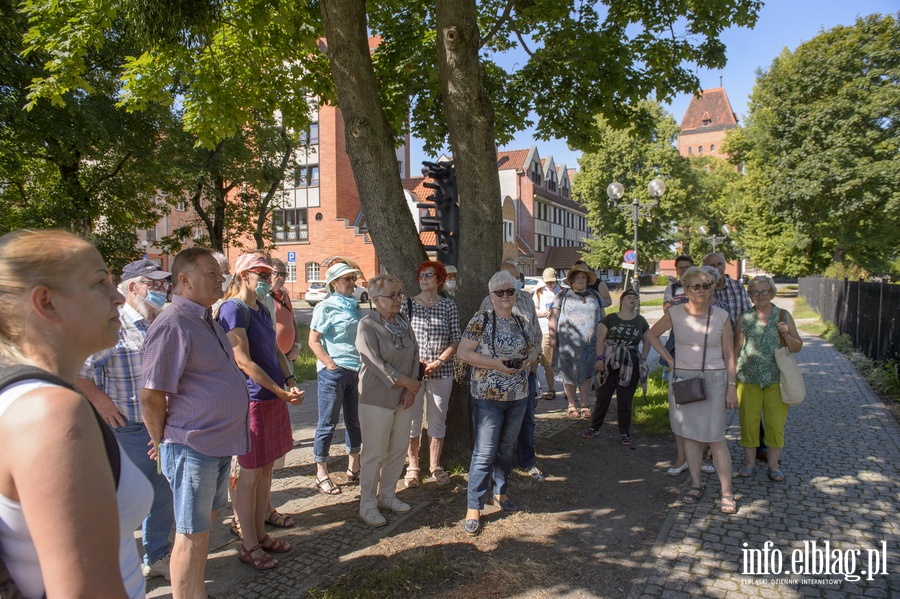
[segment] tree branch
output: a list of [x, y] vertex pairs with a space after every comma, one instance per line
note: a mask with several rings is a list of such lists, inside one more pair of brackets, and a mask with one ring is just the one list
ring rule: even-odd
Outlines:
[[132, 154], [129, 150], [121, 159], [112, 171], [98, 178], [94, 185], [90, 189], [86, 190], [88, 194], [93, 194], [96, 189], [101, 185], [117, 176], [124, 166]]
[[481, 50], [498, 32], [505, 22], [509, 21], [513, 9], [517, 0], [508, 0], [503, 12], [489, 32], [480, 40], [478, 49]]

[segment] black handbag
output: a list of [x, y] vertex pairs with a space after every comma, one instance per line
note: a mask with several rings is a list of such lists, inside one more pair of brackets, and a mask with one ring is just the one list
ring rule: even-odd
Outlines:
[[692, 403], [706, 399], [705, 386], [704, 382], [705, 362], [709, 331], [709, 325], [712, 312], [712, 308], [709, 308], [706, 324], [703, 353], [700, 376], [688, 379], [674, 380], [670, 383], [672, 390], [675, 403], [681, 405]]

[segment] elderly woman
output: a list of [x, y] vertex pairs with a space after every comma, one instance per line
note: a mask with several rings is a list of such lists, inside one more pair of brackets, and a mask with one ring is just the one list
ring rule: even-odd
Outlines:
[[[714, 282], [704, 270], [692, 266], [684, 274], [682, 280], [688, 299], [687, 303], [671, 307], [650, 330], [649, 338], [652, 345], [672, 369], [669, 391], [669, 412], [673, 432], [683, 437], [692, 487], [682, 495], [682, 502], [689, 504], [697, 503], [705, 491], [700, 479], [704, 444], [710, 444], [722, 491], [720, 511], [729, 515], [736, 511], [736, 503], [732, 491], [732, 470], [730, 454], [725, 439], [725, 410], [737, 407], [733, 335], [728, 312], [712, 305]], [[706, 399], [686, 404], [676, 404], [671, 382], [703, 376]], [[660, 341], [660, 336], [671, 327], [675, 336], [677, 363]]]
[[[597, 280], [596, 275], [586, 265], [576, 264], [570, 270], [565, 280], [570, 287], [557, 295], [551, 309], [549, 324], [551, 346], [558, 349], [558, 372], [562, 377], [570, 417], [591, 418], [591, 412], [587, 405], [595, 369], [595, 353], [599, 323], [604, 316], [604, 303], [599, 294], [590, 288]], [[581, 410], [577, 407], [576, 390], [580, 392]]]
[[342, 490], [334, 484], [329, 475], [327, 462], [335, 429], [342, 410], [344, 419], [347, 452], [349, 456], [347, 474], [350, 482], [359, 482], [359, 454], [362, 442], [358, 414], [358, 373], [361, 367], [359, 354], [355, 346], [358, 324], [363, 315], [354, 294], [357, 280], [361, 272], [345, 263], [336, 263], [326, 271], [326, 286], [331, 293], [315, 307], [311, 321], [308, 342], [309, 347], [317, 358], [318, 385], [317, 389], [318, 409], [318, 420], [314, 441], [314, 458], [317, 468], [316, 485], [325, 495], [338, 495]]
[[[633, 396], [641, 379], [647, 372], [646, 360], [650, 350], [649, 333], [650, 326], [644, 317], [638, 314], [639, 296], [632, 288], [621, 294], [619, 313], [607, 315], [600, 323], [596, 352], [596, 371], [605, 379], [596, 392], [596, 404], [590, 427], [583, 434], [583, 438], [592, 438], [598, 435], [610, 406], [613, 393], [617, 398], [618, 424], [621, 444], [632, 445], [631, 430]], [[639, 355], [638, 346], [643, 342]]]
[[779, 466], [779, 459], [784, 443], [784, 432], [789, 406], [781, 400], [780, 373], [775, 360], [775, 352], [783, 343], [793, 353], [799, 352], [803, 345], [791, 314], [771, 303], [776, 294], [776, 287], [772, 278], [767, 276], [756, 276], [748, 283], [748, 294], [754, 307], [736, 320], [735, 347], [738, 353], [737, 368], [737, 389], [741, 428], [741, 444], [744, 448], [744, 465], [738, 472], [738, 477], [749, 477], [754, 475], [759, 436], [758, 422], [763, 418], [768, 449], [768, 477], [774, 482], [783, 482], [785, 477]]
[[407, 487], [414, 487], [419, 485], [419, 452], [423, 420], [423, 409], [430, 439], [430, 466], [431, 478], [439, 485], [447, 484], [451, 477], [441, 468], [440, 459], [446, 428], [445, 424], [453, 380], [453, 360], [460, 338], [460, 328], [458, 308], [453, 300], [441, 297], [438, 293], [439, 288], [444, 284], [447, 274], [442, 263], [435, 261], [425, 261], [417, 268], [417, 276], [421, 293], [403, 302], [403, 314], [412, 326], [419, 344], [421, 362], [424, 369], [424, 379], [412, 409], [412, 420], [408, 452], [409, 465], [406, 472], [405, 483]]
[[414, 332], [407, 319], [399, 313], [404, 299], [399, 279], [390, 275], [379, 275], [370, 280], [368, 288], [375, 310], [361, 319], [356, 341], [362, 365], [359, 377], [359, 413], [364, 443], [361, 459], [360, 483], [360, 516], [367, 524], [378, 527], [387, 523], [379, 508], [385, 508], [400, 513], [409, 511], [412, 507], [396, 498], [396, 486], [403, 469], [413, 414], [410, 409], [421, 386], [419, 379], [419, 349]]
[[465, 532], [471, 536], [477, 535], [481, 530], [480, 513], [483, 509], [488, 486], [493, 478], [493, 501], [506, 512], [517, 512], [517, 505], [507, 496], [508, 478], [511, 471], [513, 454], [528, 399], [528, 373], [537, 360], [537, 351], [526, 334], [523, 322], [512, 313], [518, 281], [506, 271], [499, 271], [488, 281], [492, 310], [475, 314], [468, 324], [458, 348], [458, 357], [473, 367], [470, 388], [475, 442], [469, 470], [468, 491], [468, 508], [464, 525]]
[[241, 526], [242, 543], [238, 558], [257, 569], [264, 570], [274, 568], [279, 562], [266, 552], [284, 553], [291, 549], [286, 541], [271, 538], [264, 530], [274, 462], [293, 448], [293, 438], [287, 403], [297, 404], [302, 402], [303, 392], [298, 389], [288, 361], [278, 347], [272, 317], [259, 299], [269, 295], [273, 270], [262, 256], [250, 253], [242, 255], [237, 260], [233, 278], [218, 313], [218, 320], [231, 344], [237, 365], [245, 375], [250, 398], [249, 414], [250, 452], [237, 457], [241, 470], [235, 494], [235, 510]]
[[89, 402], [73, 388], [79, 371], [88, 356], [117, 343], [120, 323], [118, 309], [124, 303], [99, 252], [87, 241], [64, 231], [22, 231], [7, 233], [0, 240], [0, 430], [0, 556], [21, 594], [27, 599], [42, 597], [144, 597], [146, 587], [133, 534], [149, 511], [153, 495], [151, 484], [120, 446]]

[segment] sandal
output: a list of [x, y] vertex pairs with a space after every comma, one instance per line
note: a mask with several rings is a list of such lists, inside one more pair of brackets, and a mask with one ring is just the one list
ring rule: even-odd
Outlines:
[[277, 553], [288, 553], [291, 549], [291, 545], [287, 542], [283, 540], [274, 538], [267, 534], [266, 534], [259, 543], [259, 547], [268, 552]]
[[620, 442], [622, 445], [629, 446], [632, 444], [632, 437], [628, 434], [620, 434]]
[[768, 476], [771, 481], [778, 482], [782, 482], [785, 480], [785, 476], [782, 471], [769, 469], [768, 472]]
[[541, 396], [540, 399], [547, 400], [555, 400], [556, 396], [556, 392], [554, 391], [548, 391]]
[[258, 570], [268, 570], [276, 567], [279, 561], [268, 554], [264, 553], [264, 556], [254, 558], [252, 554], [258, 550], [262, 551], [261, 547], [258, 544], [249, 550], [245, 549], [243, 545], [240, 546], [239, 551], [239, 560], [249, 565]]
[[432, 470], [432, 477], [437, 485], [445, 485], [450, 482], [450, 475], [441, 468], [436, 468]]
[[404, 479], [404, 483], [407, 488], [414, 488], [419, 486], [419, 479], [418, 477], [420, 468], [416, 467], [408, 467]]
[[580, 412], [579, 411], [576, 407], [572, 406], [571, 405], [568, 409], [568, 416], [574, 418], [580, 418], [581, 416]]
[[239, 521], [236, 517], [233, 517], [231, 524], [229, 528], [230, 532], [240, 538], [242, 537], [242, 532], [241, 527]]
[[756, 468], [754, 465], [749, 467], [743, 467], [737, 472], [737, 476], [743, 478], [749, 478], [755, 475]]
[[295, 524], [291, 516], [279, 513], [274, 507], [271, 511], [267, 512], [265, 522], [279, 528], [292, 528]]
[[586, 419], [590, 419], [592, 415], [590, 409], [586, 407], [582, 407], [584, 408], [581, 408], [580, 413], [581, 417]]
[[316, 485], [323, 494], [330, 495], [336, 495], [341, 493], [341, 489], [335, 485], [328, 475], [324, 479], [320, 479], [316, 478]]
[[346, 472], [347, 482], [349, 484], [354, 484], [359, 485], [359, 478], [360, 470], [354, 472], [348, 469]]
[[723, 495], [721, 499], [721, 503], [720, 510], [721, 513], [730, 515], [735, 513], [737, 509], [736, 501], [733, 495]]
[[692, 487], [687, 491], [682, 494], [681, 498], [682, 502], [689, 505], [698, 503], [704, 493], [705, 489], [704, 485], [699, 487]]

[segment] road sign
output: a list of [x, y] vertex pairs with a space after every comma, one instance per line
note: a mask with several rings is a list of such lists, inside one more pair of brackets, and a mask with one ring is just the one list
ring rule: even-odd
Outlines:
[[635, 267], [633, 263], [623, 262], [621, 265], [622, 268], [626, 270], [634, 270]]
[[296, 252], [290, 251], [287, 254], [287, 262], [290, 263], [296, 263]]
[[630, 264], [634, 264], [636, 256], [635, 252], [632, 250], [626, 250], [623, 255], [623, 262]]

